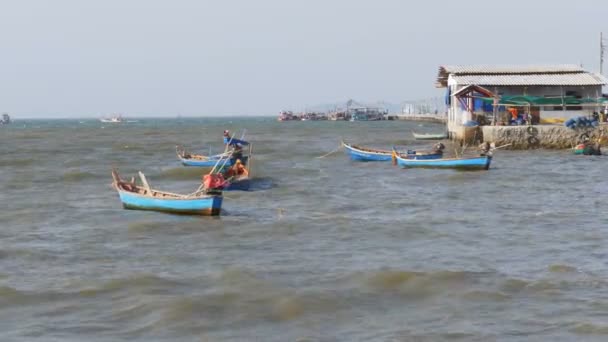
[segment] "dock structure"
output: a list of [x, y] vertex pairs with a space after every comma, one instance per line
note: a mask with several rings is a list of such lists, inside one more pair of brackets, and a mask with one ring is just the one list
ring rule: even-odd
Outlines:
[[[564, 65], [508, 66], [474, 65], [440, 65], [436, 83], [437, 88], [446, 88], [445, 100], [447, 107], [447, 129], [452, 139], [469, 142], [473, 140], [484, 141], [506, 139], [505, 143], [512, 143], [513, 148], [560, 148], [570, 145], [581, 129], [574, 129], [563, 126], [562, 123], [570, 119], [582, 117], [596, 117], [597, 124], [593, 127], [600, 127], [605, 122], [608, 111], [608, 98], [602, 94], [602, 86], [608, 84], [608, 80], [602, 75], [586, 71], [581, 66], [565, 64]], [[528, 139], [528, 131], [537, 133], [537, 139]], [[527, 144], [519, 142], [515, 137], [525, 137]], [[584, 127], [586, 133], [591, 127]]]
[[416, 114], [389, 114], [387, 118], [390, 120], [395, 120], [418, 121], [427, 122], [442, 123], [447, 123], [447, 116], [442, 114], [436, 114], [428, 113], [430, 114], [418, 113]]

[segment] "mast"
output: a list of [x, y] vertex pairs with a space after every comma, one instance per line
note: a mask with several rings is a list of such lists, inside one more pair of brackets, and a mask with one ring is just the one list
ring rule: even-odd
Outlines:
[[600, 32], [600, 71], [600, 75], [603, 75], [603, 70], [604, 54], [606, 47], [604, 43], [603, 34], [604, 33]]

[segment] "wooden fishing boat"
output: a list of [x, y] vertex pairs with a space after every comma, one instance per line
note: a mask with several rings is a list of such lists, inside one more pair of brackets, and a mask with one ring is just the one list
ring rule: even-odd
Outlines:
[[[349, 144], [343, 141], [342, 142], [342, 146], [344, 146], [346, 152], [353, 161], [391, 161], [392, 157], [392, 151], [388, 150], [382, 150], [367, 148]], [[408, 150], [404, 155], [403, 153], [404, 158], [413, 158], [415, 157], [419, 159], [432, 159], [441, 158], [443, 154], [435, 151], [418, 151]]]
[[[202, 167], [207, 167], [211, 168], [215, 166], [218, 161], [222, 160], [232, 155], [232, 151], [228, 151], [224, 153], [208, 156], [203, 155], [199, 154], [192, 154], [186, 151], [185, 147], [177, 145], [176, 148], [176, 152], [178, 157], [183, 165], [187, 166]], [[232, 166], [236, 159], [237, 158], [229, 158], [225, 162], [224, 166]], [[244, 157], [240, 158], [243, 163], [247, 164], [247, 156], [242, 156]]]
[[435, 134], [432, 134], [428, 133], [420, 134], [413, 132], [412, 132], [415, 139], [418, 140], [440, 140], [448, 138], [446, 133]]
[[400, 154], [395, 152], [394, 156], [398, 165], [404, 168], [430, 168], [449, 169], [472, 170], [488, 170], [492, 159], [492, 156], [487, 155], [483, 156], [468, 158], [451, 158], [429, 159], [405, 158]]
[[[223, 175], [226, 180], [227, 185], [222, 190], [229, 191], [248, 191], [250, 187], [251, 179], [251, 167], [253, 158], [252, 153], [253, 148], [250, 143], [248, 154], [248, 164], [243, 164], [245, 168], [241, 168], [238, 162], [232, 167], [226, 170]], [[239, 167], [241, 171], [239, 175]]]
[[223, 191], [247, 191], [250, 189], [251, 179], [249, 175], [242, 175], [244, 176], [240, 176], [230, 179], [228, 179], [227, 182], [228, 184], [224, 187]]
[[122, 180], [116, 170], [112, 170], [113, 186], [118, 192], [124, 208], [129, 209], [158, 211], [179, 214], [202, 215], [210, 215], [215, 216], [220, 215], [223, 198], [221, 190], [208, 190], [200, 189], [190, 195], [178, 194], [152, 189], [149, 185], [143, 173], [139, 172], [142, 185], [137, 185], [134, 178], [129, 182]]
[[581, 143], [574, 147], [572, 150], [575, 155], [601, 155], [602, 153], [600, 144], [587, 144]]

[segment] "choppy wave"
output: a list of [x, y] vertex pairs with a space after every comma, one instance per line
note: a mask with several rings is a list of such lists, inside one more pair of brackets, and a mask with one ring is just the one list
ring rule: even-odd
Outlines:
[[84, 180], [97, 178], [97, 176], [90, 172], [76, 171], [70, 171], [63, 174], [63, 180], [66, 182], [79, 182]]
[[6, 167], [10, 166], [21, 167], [28, 166], [34, 164], [37, 160], [33, 158], [17, 158], [8, 160], [6, 159], [0, 160], [0, 167]]
[[576, 267], [565, 265], [556, 264], [554, 265], [549, 266], [548, 270], [551, 272], [558, 273], [570, 273], [577, 272], [577, 271]]
[[203, 174], [205, 174], [209, 169], [193, 167], [179, 167], [167, 169], [161, 172], [159, 176], [165, 178], [176, 180], [200, 180]]
[[441, 293], [447, 290], [466, 285], [471, 281], [471, 274], [459, 271], [414, 272], [410, 271], [388, 270], [383, 270], [376, 272], [363, 275], [364, 281], [369, 287], [378, 291], [394, 291], [406, 295], [410, 295], [418, 297], [423, 297]]
[[608, 325], [604, 324], [582, 323], [578, 323], [570, 330], [573, 332], [578, 334], [587, 335], [608, 335]]

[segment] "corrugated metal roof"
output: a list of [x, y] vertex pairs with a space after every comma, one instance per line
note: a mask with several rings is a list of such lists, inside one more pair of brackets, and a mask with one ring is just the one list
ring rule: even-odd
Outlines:
[[440, 69], [449, 74], [507, 74], [552, 73], [584, 72], [585, 70], [581, 66], [573, 64], [557, 64], [555, 65], [451, 65], [441, 66]]
[[465, 85], [470, 85], [474, 84], [484, 86], [524, 86], [528, 85], [561, 86], [571, 85], [574, 86], [587, 86], [607, 85], [608, 81], [605, 77], [591, 73], [585, 72], [580, 72], [576, 73], [552, 74], [533, 74], [489, 75], [452, 75], [452, 77], [458, 84]]

